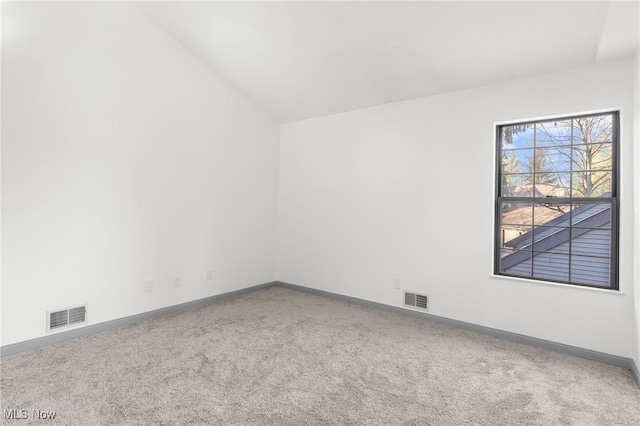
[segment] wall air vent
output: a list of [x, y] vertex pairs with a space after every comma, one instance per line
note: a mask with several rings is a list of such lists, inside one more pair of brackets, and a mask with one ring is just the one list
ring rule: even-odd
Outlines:
[[87, 322], [87, 305], [78, 306], [54, 311], [47, 311], [47, 332], [55, 331], [75, 325], [83, 324]]
[[406, 306], [410, 306], [416, 308], [427, 310], [428, 308], [428, 296], [414, 293], [405, 292], [404, 303]]

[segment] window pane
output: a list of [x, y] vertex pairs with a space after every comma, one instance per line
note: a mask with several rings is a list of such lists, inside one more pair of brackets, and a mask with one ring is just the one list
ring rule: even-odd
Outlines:
[[560, 120], [556, 121], [550, 121], [536, 124], [536, 147], [551, 147], [571, 144], [571, 128], [572, 130], [571, 120]]
[[[508, 248], [513, 251], [527, 247], [530, 247], [531, 244], [532, 226], [504, 225], [501, 228], [502, 244], [503, 248]], [[504, 253], [509, 254], [509, 251]]]
[[540, 204], [535, 204], [534, 215], [534, 225], [565, 226], [569, 225], [569, 219], [570, 204], [565, 204], [553, 203]]
[[573, 120], [573, 144], [587, 144], [601, 142], [612, 142], [612, 115], [605, 115], [603, 116], [595, 116], [585, 117]]
[[569, 242], [570, 238], [570, 229], [565, 227], [536, 227], [533, 233], [534, 245], [533, 250], [539, 252], [552, 252], [568, 254], [570, 246]]
[[570, 147], [555, 147], [551, 148], [541, 148], [537, 149], [538, 154], [536, 156], [538, 160], [537, 172], [569, 172], [571, 169], [571, 158], [572, 152]]
[[534, 144], [534, 126], [530, 124], [522, 125], [506, 126], [502, 128], [501, 138], [503, 150], [509, 149], [532, 148]]
[[541, 173], [535, 175], [535, 180], [536, 184], [535, 189], [535, 197], [568, 197], [569, 195], [571, 173]]
[[500, 264], [500, 272], [502, 272], [523, 277], [531, 277], [531, 252], [527, 250], [519, 250], [517, 251], [513, 251], [506, 255], [501, 257]]
[[587, 145], [574, 145], [572, 152], [573, 171], [606, 170], [612, 170], [612, 145], [609, 143], [595, 143]]
[[501, 189], [503, 197], [529, 197], [533, 196], [533, 175], [525, 174], [520, 174], [518, 175], [502, 175], [502, 187]]
[[609, 286], [610, 280], [610, 259], [606, 258], [602, 258], [582, 256], [571, 256], [571, 281], [587, 284], [605, 286]]
[[573, 174], [572, 187], [572, 197], [597, 197], [610, 196], [612, 187], [612, 171], [592, 171], [590, 172], [581, 172]]
[[550, 253], [535, 253], [533, 260], [533, 276], [537, 278], [545, 278], [554, 280], [565, 281], [569, 280], [569, 255]]
[[582, 204], [574, 203], [574, 209], [572, 213], [572, 226], [577, 227], [609, 229], [611, 220], [611, 203], [592, 203]]
[[531, 225], [532, 221], [532, 215], [533, 211], [531, 202], [515, 202], [501, 201], [501, 223], [503, 226], [506, 224], [518, 226], [522, 227], [523, 226]]
[[571, 250], [573, 254], [606, 257], [611, 257], [611, 231], [606, 229], [589, 229], [573, 228], [572, 233], [573, 237], [571, 243]]
[[504, 150], [502, 157], [502, 174], [524, 173], [528, 173], [527, 163], [527, 159], [533, 155], [533, 150]]

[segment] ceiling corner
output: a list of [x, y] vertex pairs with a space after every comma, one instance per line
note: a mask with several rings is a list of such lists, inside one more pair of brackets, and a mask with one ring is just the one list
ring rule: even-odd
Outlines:
[[607, 5], [606, 14], [602, 31], [598, 45], [595, 61], [597, 63], [604, 62], [615, 59], [632, 56], [637, 52], [640, 46], [640, 1], [636, 0], [632, 1], [609, 0]]

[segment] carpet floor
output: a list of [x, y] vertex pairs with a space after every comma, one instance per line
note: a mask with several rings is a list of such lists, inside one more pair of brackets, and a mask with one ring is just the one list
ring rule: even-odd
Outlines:
[[[640, 390], [628, 370], [409, 317], [275, 286], [192, 309], [1, 358], [2, 424], [135, 425], [516, 425], [640, 425]], [[37, 419], [38, 413], [56, 412], [53, 421]], [[6, 418], [12, 414], [28, 418], [20, 421]]]

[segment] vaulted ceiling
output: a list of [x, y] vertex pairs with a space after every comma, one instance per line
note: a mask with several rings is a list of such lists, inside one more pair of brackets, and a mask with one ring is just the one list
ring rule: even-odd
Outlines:
[[136, 6], [218, 73], [272, 115], [278, 122], [283, 123], [397, 101], [432, 95], [632, 56], [637, 51], [639, 37], [639, 1], [574, 1], [562, 2], [514, 1], [330, 2], [139, 2]]

